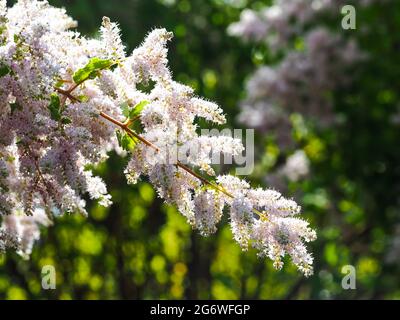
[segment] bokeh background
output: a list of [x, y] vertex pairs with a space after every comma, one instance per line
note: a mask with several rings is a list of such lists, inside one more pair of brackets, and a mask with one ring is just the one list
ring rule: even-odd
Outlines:
[[[357, 29], [344, 31], [340, 26], [340, 19], [322, 19], [309, 28], [323, 25], [347, 38], [355, 39], [368, 58], [358, 64], [356, 69], [349, 71], [354, 80], [348, 85], [333, 88], [325, 93], [340, 120], [337, 124], [322, 129], [302, 121], [302, 115], [294, 113], [291, 118], [292, 124], [289, 133], [309, 158], [310, 172], [306, 178], [295, 181], [285, 181], [285, 191], [303, 206], [303, 214], [317, 230], [319, 239], [309, 246], [315, 257], [315, 275], [306, 279], [288, 262], [282, 271], [274, 271], [271, 261], [257, 258], [255, 250], [243, 253], [234, 241], [226, 217], [215, 235], [205, 238], [192, 231], [186, 221], [173, 207], [163, 204], [157, 197], [150, 184], [144, 181], [135, 186], [127, 186], [123, 172], [126, 160], [112, 154], [107, 162], [96, 169], [96, 173], [105, 179], [115, 203], [107, 209], [90, 202], [88, 219], [75, 215], [61, 217], [53, 227], [43, 231], [41, 239], [36, 243], [30, 260], [24, 260], [12, 251], [0, 257], [0, 299], [340, 299], [400, 299], [400, 105], [400, 1], [377, 1], [357, 11]], [[270, 1], [236, 0], [53, 0], [51, 4], [64, 7], [79, 23], [78, 31], [89, 36], [95, 36], [104, 14], [120, 24], [123, 39], [129, 51], [140, 43], [148, 31], [155, 27], [164, 27], [176, 34], [169, 46], [170, 65], [176, 79], [195, 88], [198, 94], [215, 101], [223, 107], [228, 117], [227, 127], [246, 128], [238, 119], [241, 101], [246, 98], [245, 82], [258, 66], [275, 64], [291, 51], [303, 50], [301, 34], [283, 53], [273, 54], [267, 45], [246, 42], [227, 34], [227, 27], [238, 20], [244, 8], [260, 9], [270, 5]], [[284, 155], [272, 137], [274, 131], [256, 131], [256, 167], [253, 174], [246, 178], [256, 185], [266, 186], [269, 175], [274, 175]], [[47, 264], [55, 265], [57, 273], [57, 290], [42, 290], [41, 285], [41, 268]], [[357, 290], [342, 290], [343, 265], [353, 265], [357, 272]]]

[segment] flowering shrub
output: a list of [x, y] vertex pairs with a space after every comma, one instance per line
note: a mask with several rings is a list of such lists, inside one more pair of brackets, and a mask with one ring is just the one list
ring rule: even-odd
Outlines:
[[210, 151], [236, 155], [244, 150], [240, 141], [229, 137], [207, 137], [198, 135], [195, 120], [199, 117], [218, 124], [225, 123], [223, 111], [215, 104], [195, 96], [192, 89], [174, 81], [167, 65], [167, 43], [173, 35], [164, 29], [154, 29], [141, 45], [128, 56], [120, 39], [118, 26], [107, 18], [103, 19], [100, 39], [88, 39], [71, 30], [76, 24], [63, 10], [51, 7], [46, 1], [19, 0], [12, 8], [7, 9], [5, 0], [0, 0], [0, 11], [0, 212], [3, 218], [0, 233], [0, 250], [12, 247], [25, 256], [30, 254], [33, 242], [40, 237], [39, 226], [50, 225], [57, 216], [72, 213], [86, 214], [83, 197], [86, 193], [105, 207], [111, 205], [111, 198], [102, 179], [92, 175], [91, 167], [105, 160], [110, 150], [130, 154], [131, 158], [125, 170], [128, 183], [135, 183], [142, 177], [148, 177], [161, 198], [177, 207], [194, 229], [205, 235], [213, 234], [226, 206], [228, 207], [233, 236], [244, 250], [251, 246], [259, 250], [259, 254], [271, 258], [278, 269], [282, 267], [282, 258], [288, 253], [298, 269], [307, 276], [312, 274], [312, 256], [307, 251], [304, 243], [315, 239], [316, 235], [307, 222], [297, 217], [301, 207], [274, 190], [252, 189], [246, 181], [229, 175], [215, 177], [211, 164]]
[[[247, 9], [243, 10], [239, 21], [229, 25], [228, 34], [239, 37], [245, 41], [267, 46], [271, 56], [269, 61], [259, 66], [249, 78], [246, 85], [246, 97], [240, 104], [239, 122], [255, 128], [262, 132], [272, 132], [276, 143], [284, 155], [276, 167], [271, 170], [265, 179], [268, 184], [284, 191], [287, 181], [298, 182], [310, 173], [310, 163], [307, 153], [302, 148], [300, 138], [294, 134], [294, 119], [304, 127], [303, 131], [319, 131], [334, 127], [340, 122], [334, 109], [333, 92], [350, 86], [353, 80], [354, 68], [369, 57], [360, 50], [356, 39], [328, 28], [321, 21], [340, 20], [342, 7], [348, 2], [339, 0], [277, 0], [258, 11]], [[357, 1], [357, 8], [364, 8], [383, 0]]]
[[[260, 151], [265, 153], [265, 165], [271, 172], [259, 170], [271, 184], [283, 192], [282, 183], [293, 189], [305, 191], [302, 202], [306, 209], [329, 213], [324, 217], [319, 218], [320, 247], [314, 251], [323, 252], [324, 258], [319, 259], [318, 274], [323, 279], [332, 276], [331, 284], [340, 282], [340, 276], [335, 272], [347, 263], [361, 268], [362, 261], [371, 253], [367, 244], [363, 253], [357, 249], [378, 228], [385, 230], [373, 238], [387, 245], [373, 255], [377, 266], [370, 276], [380, 280], [387, 275], [391, 279], [390, 268], [399, 267], [399, 207], [398, 187], [392, 176], [398, 165], [398, 151], [394, 157], [390, 151], [399, 135], [398, 89], [392, 85], [391, 75], [399, 57], [395, 49], [399, 37], [390, 31], [399, 21], [391, 12], [399, 2], [387, 0], [351, 1], [306, 0], [274, 0], [263, 8], [255, 10], [243, 10], [240, 20], [229, 27], [229, 33], [253, 44], [253, 57], [258, 66], [247, 82], [246, 97], [241, 103], [239, 121], [267, 133], [259, 145]], [[353, 4], [356, 11], [357, 29], [341, 29], [342, 9], [343, 4]], [[330, 289], [329, 298], [343, 296], [339, 289]], [[373, 166], [380, 162], [384, 168], [379, 173]], [[384, 227], [376, 226], [377, 221], [384, 221]], [[275, 141], [271, 141], [270, 132], [275, 133]], [[307, 181], [298, 181], [309, 173]], [[331, 235], [332, 229], [336, 229], [336, 236]], [[378, 98], [386, 93], [387, 99]], [[370, 223], [371, 216], [377, 219]], [[325, 296], [321, 289], [320, 298]], [[389, 194], [387, 190], [396, 190]]]
[[[344, 86], [350, 82], [351, 78], [346, 73], [351, 67], [365, 58], [365, 54], [359, 50], [356, 42], [352, 39], [348, 40], [341, 35], [333, 32], [322, 26], [309, 28], [323, 14], [335, 17], [340, 16], [340, 8], [344, 5], [345, 1], [278, 0], [271, 6], [265, 8], [259, 12], [247, 9], [242, 12], [240, 21], [230, 25], [228, 31], [231, 35], [238, 36], [245, 40], [260, 43], [265, 43], [272, 52], [276, 53], [285, 52], [283, 59], [274, 66], [263, 65], [254, 72], [247, 83], [247, 97], [241, 104], [242, 111], [239, 117], [239, 121], [262, 130], [273, 130], [276, 135], [277, 142], [283, 148], [293, 147], [293, 141], [290, 134], [291, 125], [290, 120], [290, 114], [296, 112], [315, 122], [321, 127], [331, 126], [335, 121], [335, 116], [329, 92]], [[300, 35], [304, 35], [304, 43], [298, 44], [296, 49], [296, 41]], [[371, 1], [362, 1], [359, 5], [366, 6]]]

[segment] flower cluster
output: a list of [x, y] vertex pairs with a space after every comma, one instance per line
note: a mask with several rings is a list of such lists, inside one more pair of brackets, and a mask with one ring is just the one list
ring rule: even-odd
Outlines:
[[[322, 27], [310, 28], [311, 23], [324, 14], [335, 16], [340, 15], [340, 9], [346, 1], [316, 0], [276, 0], [272, 6], [267, 7], [259, 12], [244, 9], [240, 21], [231, 25], [228, 30], [230, 34], [241, 37], [246, 41], [265, 42], [272, 51], [285, 50], [284, 58], [275, 66], [260, 66], [250, 78], [247, 84], [247, 97], [241, 104], [242, 111], [239, 116], [239, 121], [248, 125], [264, 131], [274, 131], [277, 143], [283, 148], [293, 147], [293, 141], [290, 135], [291, 124], [289, 118], [290, 114], [296, 112], [315, 122], [319, 126], [325, 127], [335, 122], [335, 117], [329, 93], [350, 83], [352, 79], [347, 71], [366, 58], [365, 54], [359, 50], [356, 42], [351, 39], [347, 39]], [[304, 35], [304, 42], [295, 49], [290, 46], [300, 35]], [[372, 1], [363, 1], [357, 4], [363, 6], [367, 5]]]
[[239, 116], [239, 120], [249, 125], [265, 130], [277, 129], [277, 141], [282, 146], [291, 146], [291, 141], [288, 128], [290, 128], [289, 115], [294, 112], [298, 112], [307, 118], [316, 120], [320, 126], [328, 126], [335, 120], [332, 108], [332, 103], [327, 93], [349, 83], [351, 79], [347, 76], [345, 71], [357, 62], [362, 60], [364, 56], [358, 49], [354, 41], [345, 41], [338, 35], [334, 34], [323, 28], [318, 28], [311, 31], [305, 36], [304, 51], [290, 51], [282, 62], [273, 67], [263, 65], [251, 76], [247, 84], [247, 98], [242, 103], [242, 112]]
[[[168, 66], [166, 45], [173, 35], [164, 29], [154, 29], [139, 47], [128, 56], [120, 38], [118, 25], [104, 17], [99, 39], [88, 39], [70, 29], [77, 24], [61, 10], [51, 7], [46, 1], [20, 0], [11, 8], [7, 9], [5, 1], [0, 0], [0, 213], [3, 217], [0, 232], [0, 250], [11, 246], [26, 256], [31, 252], [33, 242], [39, 238], [39, 226], [49, 226], [58, 215], [77, 212], [86, 215], [84, 195], [88, 195], [106, 207], [111, 204], [111, 198], [102, 179], [93, 175], [90, 168], [107, 158], [107, 152], [114, 149], [130, 154], [131, 158], [125, 172], [129, 183], [134, 183], [144, 176], [148, 177], [161, 198], [177, 207], [191, 225], [206, 236], [214, 232], [226, 206], [230, 208], [230, 219], [234, 237], [244, 249], [251, 244], [273, 260], [276, 267], [281, 269], [283, 256], [288, 253], [305, 276], [312, 273], [312, 258], [305, 248], [304, 241], [315, 240], [315, 233], [303, 219], [297, 218], [301, 208], [293, 201], [286, 199], [274, 190], [251, 189], [247, 183], [231, 176], [216, 177], [213, 182], [212, 154], [219, 153], [236, 155], [244, 150], [239, 140], [227, 137], [199, 136], [195, 119], [200, 117], [218, 124], [225, 123], [223, 111], [215, 104], [195, 96], [193, 89], [174, 81]], [[210, 177], [205, 179], [200, 173]]]
[[[271, 133], [276, 143], [286, 155], [293, 154], [286, 159], [286, 164], [275, 166], [264, 180], [271, 186], [284, 190], [288, 180], [299, 181], [309, 174], [309, 161], [305, 152], [301, 150], [292, 136], [292, 114], [298, 114], [306, 124], [311, 124], [319, 130], [335, 125], [338, 119], [334, 111], [332, 92], [352, 83], [355, 66], [368, 57], [359, 49], [356, 41], [350, 37], [346, 38], [341, 34], [333, 32], [318, 22], [324, 17], [337, 21], [341, 14], [341, 8], [348, 3], [340, 0], [275, 0], [271, 5], [257, 11], [247, 9], [242, 12], [240, 21], [232, 24], [228, 29], [229, 34], [240, 37], [245, 41], [265, 44], [278, 60], [274, 65], [262, 65], [250, 76], [246, 86], [246, 97], [240, 104], [241, 111], [238, 117], [238, 121], [261, 131]], [[357, 8], [364, 7], [383, 0], [357, 1]]]
[[304, 177], [308, 175], [310, 170], [309, 165], [309, 160], [307, 156], [303, 150], [298, 150], [288, 157], [286, 162], [282, 169], [280, 170], [283, 175], [287, 177], [291, 181], [297, 181]]
[[287, 47], [290, 41], [293, 37], [302, 33], [306, 25], [322, 12], [338, 10], [346, 1], [336, 0], [277, 0], [270, 6], [266, 7], [258, 12], [248, 9], [243, 10], [240, 17], [240, 21], [230, 25], [228, 31], [231, 35], [238, 36], [247, 41], [264, 42], [273, 50], [278, 50]]
[[341, 12], [341, 8], [346, 5], [354, 3], [358, 7], [364, 7], [376, 3], [387, 1], [388, 0], [360, 0], [356, 1], [340, 0], [274, 0], [273, 4], [258, 11], [247, 9], [242, 11], [239, 21], [230, 25], [228, 31], [231, 35], [238, 36], [247, 41], [260, 42], [264, 42], [274, 51], [286, 48], [294, 37], [303, 34], [310, 24], [323, 15], [337, 16]]
[[[251, 243], [259, 251], [259, 256], [267, 256], [274, 261], [274, 268], [281, 269], [283, 264], [282, 259], [286, 253], [290, 255], [297, 268], [307, 276], [312, 275], [312, 267], [313, 257], [307, 252], [304, 242], [314, 241], [317, 233], [308, 226], [308, 222], [296, 217], [300, 213], [301, 209], [293, 200], [286, 199], [277, 191], [270, 189], [266, 190], [259, 188], [255, 189], [251, 189], [248, 183], [235, 177], [229, 176], [220, 176], [217, 180], [223, 187], [234, 195], [234, 199], [226, 199], [230, 207], [230, 212], [231, 226], [235, 239], [245, 251]], [[254, 218], [254, 208], [265, 214], [259, 219]]]

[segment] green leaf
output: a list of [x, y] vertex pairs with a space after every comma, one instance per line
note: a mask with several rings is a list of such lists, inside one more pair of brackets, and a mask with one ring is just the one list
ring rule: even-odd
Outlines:
[[0, 77], [2, 77], [10, 73], [11, 71], [11, 70], [8, 66], [4, 64], [0, 64]]
[[19, 43], [21, 40], [20, 36], [16, 34], [14, 34], [13, 39], [15, 43]]
[[[0, 25], [0, 35], [2, 35], [7, 29], [6, 25]], [[1, 21], [3, 19], [0, 19], [0, 24], [1, 23], [4, 23], [4, 21]]]
[[131, 151], [134, 149], [137, 142], [136, 140], [135, 140], [126, 133], [119, 130], [117, 130], [116, 133], [118, 142], [120, 147], [125, 150], [127, 151]]
[[132, 119], [139, 115], [141, 113], [145, 106], [149, 104], [151, 102], [144, 100], [136, 104], [132, 109], [130, 106], [128, 102], [125, 102], [120, 105], [121, 110], [123, 115], [127, 118]]
[[11, 113], [12, 114], [17, 110], [21, 111], [23, 109], [21, 105], [20, 105], [16, 102], [12, 103], [10, 103]]
[[73, 79], [75, 83], [79, 84], [87, 80], [88, 79], [93, 79], [97, 77], [100, 73], [101, 70], [109, 69], [114, 66], [116, 62], [111, 60], [101, 59], [95, 57], [95, 58], [90, 59], [86, 66], [76, 71], [73, 76]]
[[197, 192], [205, 192], [209, 190], [214, 190], [216, 189], [211, 186], [206, 184], [203, 184], [197, 188], [196, 191]]
[[79, 95], [78, 97], [79, 101], [85, 103], [83, 102], [87, 102], [89, 101], [89, 97], [85, 95]]
[[125, 102], [121, 104], [120, 107], [123, 115], [127, 118], [129, 117], [130, 109], [130, 107], [128, 103], [126, 102]]
[[64, 124], [68, 124], [72, 123], [72, 120], [68, 117], [62, 117], [61, 119], [61, 123]]
[[68, 80], [65, 80], [61, 78], [58, 77], [54, 80], [58, 80], [57, 81], [55, 85], [55, 87], [60, 88], [66, 83], [70, 83], [69, 82]]
[[60, 88], [61, 88], [64, 83], [64, 81], [60, 79], [60, 80], [57, 81], [55, 85], [55, 87]]
[[140, 114], [146, 105], [148, 105], [150, 102], [146, 100], [144, 100], [135, 105], [135, 107], [130, 110], [129, 113], [129, 118], [132, 119], [139, 115], [141, 115]]
[[54, 121], [59, 121], [61, 118], [60, 105], [60, 101], [59, 97], [57, 93], [52, 93], [50, 97], [50, 103], [48, 107], [48, 108], [50, 112], [51, 119], [56, 120]]

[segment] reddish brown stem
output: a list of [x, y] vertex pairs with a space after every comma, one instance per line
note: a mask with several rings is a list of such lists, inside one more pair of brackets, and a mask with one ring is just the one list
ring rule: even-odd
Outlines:
[[[100, 112], [100, 116], [123, 129], [130, 136], [137, 139], [157, 152], [161, 150], [155, 145], [151, 142], [141, 136], [129, 128], [129, 124], [133, 122], [131, 121], [121, 122], [109, 115], [103, 112]], [[177, 160], [176, 166], [182, 169], [198, 179], [203, 183], [233, 199], [234, 199], [234, 196], [223, 188], [222, 187], [211, 182], [197, 173], [187, 166], [178, 161]], [[80, 100], [72, 95], [72, 92], [82, 83], [71, 85], [71, 87], [68, 90], [64, 90], [56, 87], [55, 89], [61, 94], [68, 98], [73, 102], [80, 102]], [[262, 220], [267, 221], [268, 219], [266, 215], [253, 207], [252, 211], [259, 216]]]

